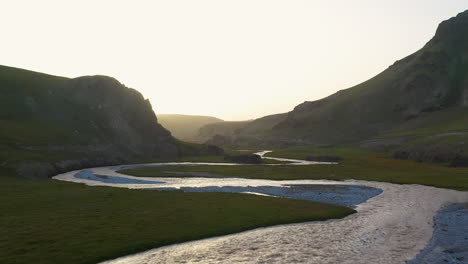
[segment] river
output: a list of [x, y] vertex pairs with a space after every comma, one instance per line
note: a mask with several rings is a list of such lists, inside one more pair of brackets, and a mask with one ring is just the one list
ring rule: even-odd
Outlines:
[[[339, 204], [355, 208], [358, 212], [342, 219], [275, 226], [252, 230], [230, 235], [183, 243], [159, 248], [105, 262], [107, 264], [162, 263], [382, 263], [403, 263], [414, 258], [430, 241], [433, 231], [433, 218], [439, 209], [448, 204], [468, 202], [468, 193], [419, 185], [402, 185], [380, 182], [350, 180], [346, 181], [311, 180], [299, 180], [279, 181], [237, 178], [217, 178], [213, 175], [207, 175], [199, 174], [195, 177], [148, 178], [123, 175], [115, 171], [120, 169], [150, 166], [167, 166], [184, 165], [188, 166], [209, 165], [249, 166], [224, 163], [159, 163], [93, 168], [69, 172], [55, 176], [54, 179], [86, 184], [92, 186], [107, 186], [140, 189], [182, 189], [186, 191], [228, 191], [288, 197]], [[313, 165], [313, 161], [287, 160], [296, 165]]]

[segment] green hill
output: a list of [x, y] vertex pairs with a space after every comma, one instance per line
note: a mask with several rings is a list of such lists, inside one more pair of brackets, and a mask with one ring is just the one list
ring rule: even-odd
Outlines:
[[455, 17], [440, 23], [435, 35], [423, 48], [411, 55], [398, 61], [373, 78], [354, 87], [340, 91], [332, 95], [317, 101], [307, 101], [295, 107], [292, 111], [265, 124], [263, 119], [255, 120], [248, 125], [257, 128], [254, 130], [243, 128], [229, 141], [235, 146], [250, 144], [278, 146], [305, 145], [353, 144], [363, 146], [395, 151], [407, 150], [413, 159], [429, 160], [438, 159], [447, 160], [461, 153], [468, 152], [467, 142], [468, 137], [468, 10]]
[[87, 76], [71, 79], [4, 66], [0, 66], [0, 167], [14, 167], [20, 175], [27, 177], [47, 177], [63, 171], [94, 166], [128, 162], [137, 159], [178, 157], [184, 150], [195, 155], [197, 147], [193, 145], [181, 144], [172, 137], [169, 132], [158, 123], [150, 102], [137, 91], [126, 87], [113, 78], [104, 76]]
[[391, 129], [396, 129], [423, 116], [427, 113], [434, 113], [455, 108], [462, 110], [468, 105], [468, 38], [468, 11], [441, 23], [434, 37], [421, 49], [415, 53], [395, 63], [383, 72], [370, 80], [349, 89], [343, 90], [326, 98], [312, 102], [305, 102], [290, 112], [285, 120], [277, 124], [273, 129], [273, 134], [292, 134], [297, 137], [322, 142], [347, 142], [361, 140], [384, 133]]
[[171, 132], [173, 136], [177, 138], [185, 141], [194, 142], [198, 142], [197, 137], [199, 129], [205, 125], [224, 121], [216, 117], [206, 116], [187, 115], [175, 114], [158, 114], [157, 116], [160, 124]]
[[243, 128], [251, 121], [224, 121], [220, 122], [209, 124], [202, 126], [199, 130], [196, 138], [198, 142], [207, 142], [211, 144], [220, 145], [227, 145], [228, 143], [223, 140], [228, 139], [235, 137], [239, 132]]

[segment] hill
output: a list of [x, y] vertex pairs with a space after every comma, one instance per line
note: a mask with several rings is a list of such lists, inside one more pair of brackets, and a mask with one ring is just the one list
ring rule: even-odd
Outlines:
[[157, 116], [160, 124], [171, 132], [173, 136], [181, 140], [192, 142], [198, 142], [197, 137], [199, 129], [204, 126], [213, 123], [222, 122], [224, 121], [216, 117], [206, 116], [185, 115], [177, 114], [158, 114]]
[[[459, 154], [468, 153], [468, 149], [465, 143], [468, 139], [468, 10], [452, 18], [442, 22], [437, 29], [435, 36], [422, 48], [413, 54], [396, 62], [384, 71], [373, 78], [354, 87], [340, 91], [332, 95], [317, 101], [307, 101], [297, 106], [290, 112], [263, 126], [262, 119], [253, 120], [248, 126], [258, 126], [256, 131], [242, 129], [230, 140], [235, 147], [249, 141], [258, 144], [275, 146], [296, 145], [305, 145], [352, 144], [395, 151], [407, 151], [406, 155], [414, 159], [431, 160], [436, 156], [443, 160], [450, 159]], [[426, 157], [424, 153], [433, 153]]]
[[326, 98], [316, 101], [303, 103], [290, 112], [285, 120], [277, 124], [273, 129], [275, 134], [283, 134], [290, 133], [300, 138], [327, 143], [336, 142], [347, 142], [361, 140], [377, 135], [419, 118], [426, 113], [434, 113], [452, 108], [457, 108], [461, 110], [468, 105], [468, 89], [467, 85], [468, 65], [468, 12], [463, 12], [456, 17], [441, 23], [434, 37], [419, 51], [395, 63], [386, 70], [370, 80], [349, 89], [343, 90]]
[[138, 159], [177, 157], [185, 150], [192, 153], [197, 151], [194, 146], [178, 142], [158, 123], [150, 102], [137, 91], [126, 87], [113, 78], [105, 76], [85, 76], [72, 79], [44, 74], [6, 66], [0, 66], [0, 167], [15, 168], [19, 175], [33, 178], [50, 176], [68, 170], [127, 162]]
[[248, 148], [253, 146], [257, 148], [266, 147], [270, 147], [275, 145], [282, 144], [282, 140], [277, 137], [268, 140], [268, 132], [279, 122], [285, 119], [287, 115], [285, 114], [278, 114], [266, 116], [255, 120], [241, 121], [227, 121], [206, 125], [199, 129], [199, 133], [197, 137], [199, 142], [204, 142], [222, 147], [225, 146], [237, 148], [241, 148], [245, 147]]
[[198, 131], [196, 138], [197, 142], [207, 142], [211, 144], [220, 145], [218, 146], [224, 145], [231, 144], [223, 141], [225, 140], [233, 138], [238, 134], [241, 129], [245, 127], [250, 121], [222, 121], [224, 122], [219, 122], [206, 125], [201, 127]]

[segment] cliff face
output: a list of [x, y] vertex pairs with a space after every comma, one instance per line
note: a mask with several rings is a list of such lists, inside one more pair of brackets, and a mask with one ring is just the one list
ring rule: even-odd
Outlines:
[[[56, 92], [71, 103], [84, 108], [88, 111], [87, 115], [91, 117], [87, 124], [94, 127], [95, 131], [87, 135], [95, 143], [117, 146], [123, 152], [137, 156], [165, 157], [177, 155], [175, 146], [175, 142], [170, 133], [159, 124], [150, 102], [141, 95], [138, 91], [124, 86], [114, 79], [106, 76], [87, 76], [69, 80]], [[62, 116], [62, 122], [72, 125], [67, 116]]]
[[104, 76], [88, 76], [70, 79], [1, 66], [0, 74], [0, 166], [15, 167], [21, 176], [34, 178], [51, 176], [64, 171], [86, 167], [121, 163], [140, 158], [175, 157], [179, 155], [179, 147], [169, 132], [159, 125], [150, 103], [138, 91], [126, 87], [113, 78]]

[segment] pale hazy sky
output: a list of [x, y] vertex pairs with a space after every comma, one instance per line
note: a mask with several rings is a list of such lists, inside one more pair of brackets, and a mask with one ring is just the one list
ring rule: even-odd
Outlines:
[[421, 48], [433, 35], [439, 22], [449, 18], [468, 8], [468, 0], [375, 0], [309, 1], [241, 0], [225, 1], [219, 0], [115, 1], [43, 1], [0, 0], [0, 64], [70, 77], [99, 74], [113, 76], [126, 85], [137, 89], [150, 99], [156, 113], [172, 113], [210, 115], [229, 120], [240, 120], [289, 111], [296, 105], [306, 100], [315, 100], [362, 82], [380, 72], [395, 61]]

